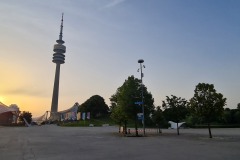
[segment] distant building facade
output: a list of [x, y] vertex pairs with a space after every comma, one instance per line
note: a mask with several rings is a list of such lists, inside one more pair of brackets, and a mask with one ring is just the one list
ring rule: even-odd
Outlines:
[[63, 111], [59, 111], [58, 114], [61, 121], [76, 120], [77, 120], [77, 115], [79, 104], [77, 103], [75, 103], [72, 107], [68, 109]]
[[14, 104], [13, 104], [9, 106], [6, 105], [1, 102], [0, 103], [0, 125], [9, 125], [13, 123], [17, 123], [18, 117], [20, 112], [18, 106]]

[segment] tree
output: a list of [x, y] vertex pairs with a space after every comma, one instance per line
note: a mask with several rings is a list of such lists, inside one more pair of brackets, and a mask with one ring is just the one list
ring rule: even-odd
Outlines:
[[77, 111], [82, 112], [90, 112], [92, 117], [96, 118], [99, 117], [104, 116], [108, 114], [109, 109], [107, 105], [102, 97], [98, 95], [95, 95], [91, 97], [82, 104], [79, 106], [79, 110]]
[[19, 119], [21, 122], [24, 122], [24, 117], [28, 123], [31, 123], [32, 121], [32, 113], [25, 111], [24, 111], [20, 114]]
[[162, 133], [160, 127], [161, 129], [161, 125], [163, 125], [165, 121], [163, 113], [159, 105], [154, 112], [152, 116], [152, 119], [155, 124], [156, 124], [159, 129], [159, 133]]
[[215, 89], [213, 84], [201, 83], [199, 83], [196, 87], [194, 91], [194, 97], [190, 99], [190, 106], [192, 113], [200, 117], [202, 121], [207, 123], [209, 132], [209, 137], [212, 138], [210, 123], [222, 117], [224, 109], [223, 107], [226, 105], [226, 100], [221, 93], [217, 93]]
[[120, 132], [120, 128], [124, 123], [124, 133], [126, 133], [127, 118], [126, 114], [122, 111], [122, 108], [118, 107], [114, 107], [112, 110], [112, 112], [110, 116], [114, 121], [115, 122], [119, 125], [119, 134]]
[[186, 117], [188, 112], [187, 111], [187, 105], [188, 101], [183, 98], [174, 96], [175, 95], [171, 95], [171, 97], [166, 96], [166, 103], [164, 100], [162, 105], [165, 110], [165, 113], [168, 113], [168, 115], [171, 119], [173, 121], [177, 123], [177, 133], [179, 136], [179, 130], [178, 123]]
[[117, 102], [116, 104], [117, 100], [117, 97], [115, 93], [114, 95], [113, 95], [109, 98], [110, 100], [110, 104], [109, 109], [110, 107], [110, 112], [112, 112], [113, 111], [116, 106], [117, 108]]
[[225, 108], [223, 112], [223, 114], [222, 121], [227, 124], [232, 124], [233, 123], [233, 119], [231, 111], [231, 109], [227, 108]]
[[240, 110], [240, 103], [237, 104], [237, 109]]
[[239, 109], [235, 109], [225, 108], [224, 110], [222, 119], [219, 121], [217, 122], [228, 124], [239, 124], [240, 122], [240, 111]]
[[[142, 108], [138, 105], [135, 104], [135, 102], [141, 102], [141, 92], [142, 94], [141, 85], [141, 80], [138, 79], [133, 76], [129, 76], [127, 80], [126, 79], [122, 86], [118, 88], [115, 94], [111, 96], [110, 100], [112, 104], [115, 104], [115, 107], [119, 107], [124, 114], [126, 116], [127, 120], [131, 120], [135, 121], [135, 131], [137, 137], [138, 135], [138, 130], [137, 123], [138, 125], [137, 113], [142, 112]], [[154, 109], [154, 104], [153, 106], [154, 99], [152, 98], [152, 94], [148, 92], [146, 87], [143, 84], [143, 90], [144, 104], [145, 121], [150, 121], [150, 114], [153, 113]]]
[[240, 111], [239, 110], [235, 112], [233, 116], [234, 118], [235, 123], [240, 124]]

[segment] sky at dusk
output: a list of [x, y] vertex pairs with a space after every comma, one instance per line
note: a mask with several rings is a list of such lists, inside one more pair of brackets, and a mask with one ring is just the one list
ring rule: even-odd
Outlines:
[[64, 11], [63, 38], [66, 48], [65, 64], [61, 65], [59, 96], [59, 110], [64, 110], [73, 106], [75, 102], [82, 103], [95, 94], [102, 96], [107, 104], [111, 105], [109, 99], [129, 76], [133, 75], [137, 78], [140, 78], [138, 59], [144, 59], [143, 82], [152, 94], [155, 101], [155, 106], [160, 106], [167, 96], [174, 95], [184, 98], [189, 99], [193, 96], [195, 87], [199, 82], [214, 84], [216, 90], [224, 95], [227, 99], [227, 108], [236, 108], [240, 100], [240, 1], [236, 0], [50, 0], [26, 0], [22, 1], [16, 0], [0, 0], [0, 101], [6, 105], [17, 104], [22, 111], [29, 111], [35, 116], [42, 115], [51, 108], [51, 104], [56, 63], [52, 63], [53, 47], [59, 36], [61, 15]]

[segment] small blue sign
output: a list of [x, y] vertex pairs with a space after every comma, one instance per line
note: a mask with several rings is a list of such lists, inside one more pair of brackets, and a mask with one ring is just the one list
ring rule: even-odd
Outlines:
[[137, 114], [138, 120], [143, 120], [143, 113], [139, 113]]
[[137, 105], [143, 104], [143, 102], [135, 102], [135, 104], [139, 104]]

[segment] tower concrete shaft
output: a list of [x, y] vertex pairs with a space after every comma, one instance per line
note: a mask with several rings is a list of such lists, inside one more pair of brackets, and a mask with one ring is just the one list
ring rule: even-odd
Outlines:
[[60, 65], [58, 62], [56, 65], [55, 77], [54, 84], [52, 99], [51, 109], [51, 113], [56, 113], [58, 110], [58, 102], [59, 90], [59, 86], [60, 70]]
[[64, 53], [66, 52], [66, 47], [62, 44], [66, 43], [62, 40], [63, 35], [62, 30], [63, 32], [63, 15], [62, 13], [62, 18], [61, 22], [60, 31], [59, 39], [55, 41], [58, 43], [54, 45], [54, 49], [52, 50], [56, 53], [53, 54], [53, 58], [52, 62], [55, 63], [56, 63], [56, 67], [55, 76], [53, 92], [52, 98], [51, 111], [51, 118], [52, 120], [56, 120], [56, 115], [58, 111], [58, 105], [59, 87], [60, 69], [60, 65], [64, 63], [65, 61], [65, 57]]

